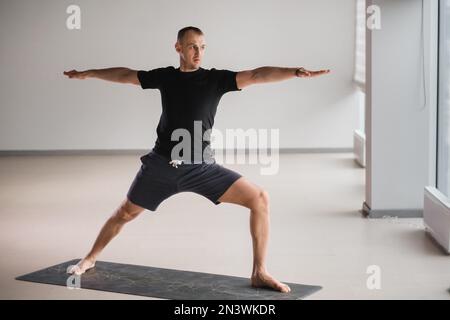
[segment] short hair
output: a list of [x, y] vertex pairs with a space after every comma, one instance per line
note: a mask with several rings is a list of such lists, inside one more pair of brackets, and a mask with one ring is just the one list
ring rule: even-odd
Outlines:
[[203, 35], [203, 33], [199, 28], [191, 26], [187, 26], [179, 30], [177, 36], [177, 41], [181, 42], [182, 41], [184, 37], [187, 32], [192, 31], [198, 34], [199, 35]]

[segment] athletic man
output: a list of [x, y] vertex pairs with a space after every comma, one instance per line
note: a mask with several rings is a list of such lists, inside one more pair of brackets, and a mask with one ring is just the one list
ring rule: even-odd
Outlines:
[[[146, 209], [154, 211], [162, 201], [179, 192], [188, 191], [197, 193], [207, 198], [217, 205], [222, 202], [232, 203], [247, 207], [250, 211], [250, 228], [253, 245], [253, 268], [251, 276], [251, 285], [255, 287], [267, 287], [283, 292], [289, 292], [290, 288], [270, 275], [266, 267], [266, 255], [269, 233], [269, 196], [265, 190], [249, 181], [238, 173], [216, 163], [208, 140], [203, 137], [213, 126], [217, 106], [222, 95], [230, 91], [237, 91], [254, 84], [280, 81], [297, 77], [313, 77], [328, 73], [330, 70], [310, 71], [303, 68], [266, 67], [237, 72], [228, 70], [202, 69], [201, 64], [205, 49], [205, 39], [202, 31], [195, 27], [185, 27], [179, 31], [175, 48], [179, 55], [180, 67], [171, 67], [158, 68], [147, 71], [122, 68], [94, 69], [83, 71], [72, 70], [63, 73], [69, 77], [78, 79], [95, 78], [121, 83], [139, 85], [144, 89], [159, 89], [161, 94], [162, 112], [157, 129], [157, 138], [154, 149], [141, 158], [142, 165], [129, 190], [126, 198], [105, 223], [89, 253], [68, 272], [80, 274], [95, 266], [95, 261], [102, 250], [127, 222], [131, 221]], [[177, 128], [189, 133], [192, 138], [190, 148], [184, 148], [180, 154], [177, 149], [180, 140], [173, 136]], [[202, 136], [194, 129], [200, 123]]]

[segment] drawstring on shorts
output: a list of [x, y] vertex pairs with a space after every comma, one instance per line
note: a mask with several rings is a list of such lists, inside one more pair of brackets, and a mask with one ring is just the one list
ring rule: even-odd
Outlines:
[[173, 167], [178, 168], [178, 164], [179, 165], [183, 164], [183, 160], [172, 160], [168, 163], [171, 164]]

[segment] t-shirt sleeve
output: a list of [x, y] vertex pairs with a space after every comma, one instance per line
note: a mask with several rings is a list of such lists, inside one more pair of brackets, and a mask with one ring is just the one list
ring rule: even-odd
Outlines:
[[242, 91], [237, 86], [236, 78], [237, 72], [228, 70], [217, 70], [218, 87], [219, 91], [223, 94], [230, 91]]
[[137, 72], [137, 76], [141, 85], [142, 89], [159, 89], [161, 86], [163, 80], [164, 72], [165, 68], [155, 68], [157, 69], [147, 70], [149, 71], [140, 70]]

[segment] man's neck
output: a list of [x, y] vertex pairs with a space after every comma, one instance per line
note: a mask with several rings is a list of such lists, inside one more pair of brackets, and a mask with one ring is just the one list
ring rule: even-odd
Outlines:
[[180, 71], [185, 72], [192, 72], [197, 70], [201, 67], [197, 68], [189, 68], [185, 66], [182, 64], [181, 63], [179, 67]]

